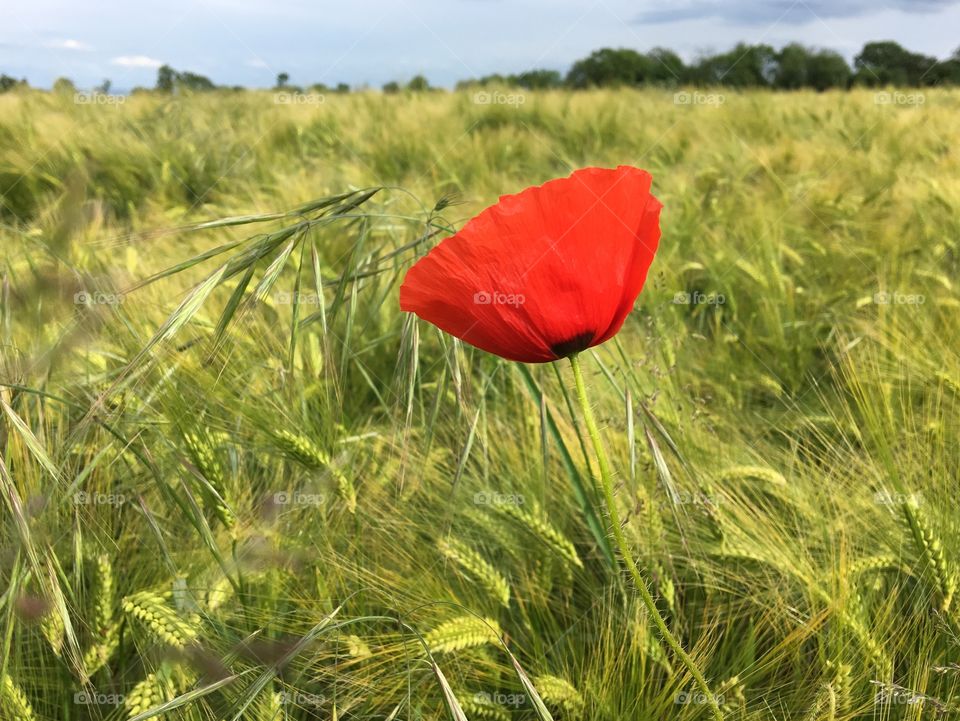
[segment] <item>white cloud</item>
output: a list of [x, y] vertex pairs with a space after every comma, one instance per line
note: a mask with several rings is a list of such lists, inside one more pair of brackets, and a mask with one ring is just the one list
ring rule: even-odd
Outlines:
[[252, 68], [258, 68], [263, 69], [268, 67], [267, 63], [259, 57], [255, 57], [250, 59], [245, 62], [245, 65]]
[[112, 64], [125, 67], [146, 68], [158, 68], [163, 65], [163, 61], [146, 56], [140, 55], [134, 56], [122, 56], [116, 57], [111, 60]]
[[44, 46], [48, 48], [55, 49], [78, 51], [86, 52], [95, 49], [91, 46], [78, 40], [70, 39], [64, 39], [60, 40], [56, 40], [45, 43]]

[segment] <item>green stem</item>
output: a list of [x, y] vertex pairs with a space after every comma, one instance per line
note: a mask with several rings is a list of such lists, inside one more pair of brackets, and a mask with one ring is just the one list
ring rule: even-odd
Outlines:
[[585, 423], [599, 463], [602, 489], [615, 541], [625, 564], [630, 572], [641, 598], [663, 639], [681, 661], [693, 678], [709, 704], [715, 719], [722, 721], [723, 716], [716, 699], [712, 693], [703, 674], [669, 629], [656, 606], [655, 601], [648, 587], [647, 582], [636, 563], [623, 532], [615, 497], [613, 479], [609, 462], [602, 441], [587, 395], [578, 355], [574, 354], [569, 358], [573, 371], [577, 392]]

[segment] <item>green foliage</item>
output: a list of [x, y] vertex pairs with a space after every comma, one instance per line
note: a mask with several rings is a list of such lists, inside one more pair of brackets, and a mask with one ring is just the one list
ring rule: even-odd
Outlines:
[[937, 63], [936, 58], [908, 51], [894, 41], [868, 42], [854, 60], [854, 66], [856, 70], [856, 82], [870, 86], [894, 85], [899, 86], [917, 86], [934, 84], [935, 78], [930, 72]]
[[215, 90], [216, 86], [209, 78], [189, 71], [176, 71], [168, 65], [163, 65], [158, 70], [157, 79], [155, 89], [160, 93], [189, 92], [199, 92]]

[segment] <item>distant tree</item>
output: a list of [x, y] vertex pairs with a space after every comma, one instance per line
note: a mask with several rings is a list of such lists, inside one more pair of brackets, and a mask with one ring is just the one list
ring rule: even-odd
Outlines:
[[71, 79], [64, 77], [59, 77], [54, 81], [52, 88], [52, 93], [63, 95], [74, 95], [76, 92], [76, 86]]
[[807, 84], [820, 92], [832, 88], [848, 88], [853, 73], [845, 59], [838, 53], [828, 50], [822, 50], [810, 56], [807, 72]]
[[563, 77], [560, 72], [555, 70], [541, 69], [533, 69], [535, 70], [526, 71], [512, 77], [514, 81], [510, 85], [515, 85], [523, 88], [532, 90], [541, 89], [549, 89], [561, 87], [563, 83]]
[[630, 85], [642, 84], [650, 75], [651, 59], [631, 49], [618, 49], [604, 48], [593, 52], [590, 56], [574, 63], [567, 75], [566, 82], [570, 87], [577, 88]]
[[649, 61], [647, 80], [660, 85], [676, 85], [686, 81], [688, 72], [683, 60], [674, 52], [668, 49], [658, 47], [645, 54]]
[[407, 85], [407, 90], [413, 92], [424, 92], [430, 90], [430, 86], [426, 77], [422, 75], [417, 75], [411, 79]]
[[319, 94], [325, 94], [330, 92], [330, 88], [325, 84], [320, 82], [312, 84], [309, 88], [311, 92]]
[[282, 89], [286, 88], [290, 77], [288, 73], [282, 72], [277, 75], [275, 89]]
[[165, 93], [173, 93], [176, 79], [176, 73], [171, 66], [164, 64], [158, 69], [156, 85], [156, 90]]
[[811, 60], [811, 52], [803, 46], [797, 43], [791, 43], [780, 50], [777, 56], [777, 67], [773, 83], [776, 88], [783, 89], [798, 89], [808, 85], [809, 71]]
[[478, 83], [482, 85], [493, 84], [510, 84], [509, 77], [498, 73], [484, 76], [479, 79]]
[[216, 86], [210, 79], [202, 75], [187, 71], [177, 73], [175, 83], [178, 90], [193, 92], [201, 92], [214, 90]]
[[382, 87], [382, 92], [385, 94], [394, 94], [399, 93], [401, 88], [399, 83], [395, 81], [391, 81], [386, 83]]
[[771, 85], [775, 78], [777, 67], [777, 55], [773, 48], [767, 45], [749, 45], [741, 43], [728, 52], [702, 58], [694, 72], [695, 79], [702, 84], [715, 84], [736, 87], [761, 87]]
[[100, 85], [94, 88], [94, 92], [98, 94], [108, 95], [110, 92], [112, 86], [112, 82], [109, 78], [105, 78]]
[[19, 81], [12, 77], [2, 73], [0, 76], [0, 92], [7, 92], [23, 84], [26, 84], [26, 80]]
[[821, 91], [831, 88], [847, 88], [852, 72], [843, 57], [833, 51], [825, 50], [816, 51], [795, 43], [784, 47], [777, 55], [777, 65], [773, 85], [779, 89], [793, 89], [808, 87]]
[[156, 85], [156, 90], [163, 93], [184, 92], [202, 92], [216, 90], [216, 85], [208, 77], [189, 71], [177, 71], [168, 65], [163, 65], [158, 70]]
[[351, 89], [349, 84], [341, 82], [336, 85], [335, 91], [342, 94], [345, 93], [349, 93]]
[[936, 58], [910, 52], [894, 41], [868, 42], [854, 60], [856, 71], [855, 82], [869, 86], [890, 85], [913, 86], [934, 84], [936, 80], [933, 69], [937, 62]]

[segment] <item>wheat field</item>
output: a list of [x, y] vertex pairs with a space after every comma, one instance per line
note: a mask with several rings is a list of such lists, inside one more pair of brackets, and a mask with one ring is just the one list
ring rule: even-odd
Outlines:
[[713, 93], [648, 90], [291, 95], [242, 91], [166, 97], [145, 93], [106, 102], [26, 90], [0, 95], [0, 577], [0, 717], [3, 721], [413, 719], [634, 721], [708, 719], [711, 706], [659, 635], [613, 550], [569, 366], [508, 364], [399, 312], [397, 290], [409, 263], [498, 197], [586, 166], [636, 165], [650, 171], [663, 208], [661, 247], [645, 289], [620, 335], [582, 358], [613, 471], [623, 529], [668, 625], [702, 670], [725, 719], [945, 719], [960, 710], [960, 524], [956, 507], [960, 482], [960, 155], [960, 92]]

